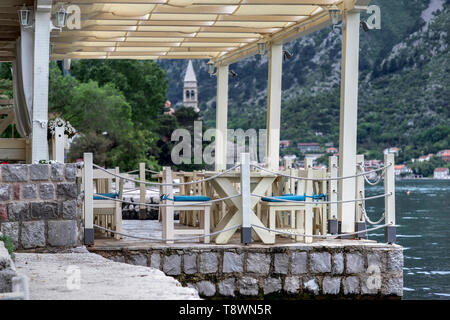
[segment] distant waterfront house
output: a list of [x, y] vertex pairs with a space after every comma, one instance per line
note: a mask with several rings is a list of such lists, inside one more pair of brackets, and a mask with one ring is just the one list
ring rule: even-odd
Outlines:
[[297, 146], [299, 150], [301, 153], [312, 152], [320, 152], [320, 144], [318, 143], [298, 143]]
[[334, 147], [329, 147], [331, 148], [327, 148], [326, 151], [327, 154], [334, 154], [338, 152], [338, 149]]
[[395, 154], [397, 156], [400, 150], [400, 148], [396, 147], [389, 147], [391, 148], [387, 148], [383, 150], [383, 153], [386, 154]]
[[400, 164], [402, 165], [395, 165], [394, 168], [395, 176], [400, 176], [402, 174], [409, 174], [413, 171], [404, 164]]
[[381, 166], [382, 165], [382, 161], [380, 160], [365, 160], [364, 164], [366, 168], [377, 168]]
[[428, 161], [432, 158], [433, 154], [429, 153], [431, 154], [421, 156], [416, 160], [420, 162]]
[[289, 140], [281, 140], [280, 143], [280, 149], [288, 148], [291, 144], [291, 141]]
[[450, 179], [449, 170], [448, 168], [435, 168], [434, 173], [434, 179]]
[[450, 149], [446, 149], [448, 150], [442, 150], [437, 153], [437, 156], [441, 157], [441, 159], [447, 162], [450, 162]]

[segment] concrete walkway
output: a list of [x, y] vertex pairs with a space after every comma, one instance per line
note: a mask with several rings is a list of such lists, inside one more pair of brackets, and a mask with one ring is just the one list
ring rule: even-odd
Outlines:
[[[72, 300], [76, 299], [83, 300], [163, 300], [167, 299], [184, 300], [199, 299], [197, 291], [191, 288], [183, 288], [179, 282], [172, 278], [164, 275], [161, 271], [151, 268], [120, 263], [111, 261], [93, 253], [89, 253], [83, 248], [71, 253], [45, 254], [25, 253], [16, 253], [15, 265], [18, 273], [25, 275], [29, 278], [30, 299], [37, 300]], [[77, 289], [77, 274], [80, 275], [79, 289]]]

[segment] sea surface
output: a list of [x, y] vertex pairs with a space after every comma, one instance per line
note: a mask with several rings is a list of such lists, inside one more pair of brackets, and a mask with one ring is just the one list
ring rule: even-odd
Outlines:
[[[396, 182], [396, 207], [397, 243], [404, 247], [404, 299], [443, 299], [450, 300], [450, 180], [402, 180]], [[384, 209], [384, 199], [374, 199], [366, 202], [366, 208], [372, 221], [378, 220]], [[366, 196], [381, 194], [385, 191], [382, 182], [378, 186], [366, 186]], [[377, 230], [369, 234], [369, 238], [382, 242], [384, 238], [384, 233]]]

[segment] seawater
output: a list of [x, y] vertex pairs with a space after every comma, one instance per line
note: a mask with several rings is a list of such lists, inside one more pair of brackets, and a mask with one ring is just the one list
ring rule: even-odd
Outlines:
[[[443, 299], [450, 300], [450, 180], [401, 180], [396, 182], [396, 206], [397, 244], [403, 246], [404, 262], [404, 299]], [[366, 202], [366, 208], [372, 220], [378, 220], [384, 209], [384, 199], [374, 199]], [[366, 196], [370, 196], [384, 193], [383, 182], [375, 186], [366, 186]], [[377, 230], [369, 234], [369, 238], [380, 242], [384, 242], [384, 233]]]

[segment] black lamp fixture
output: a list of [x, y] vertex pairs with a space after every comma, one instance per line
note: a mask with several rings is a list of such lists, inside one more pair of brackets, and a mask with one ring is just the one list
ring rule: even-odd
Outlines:
[[55, 26], [60, 29], [66, 26], [67, 15], [67, 10], [62, 6], [61, 6], [55, 15]]
[[368, 25], [365, 21], [361, 21], [360, 24], [365, 32], [368, 32], [370, 29]]
[[211, 60], [209, 60], [207, 64], [208, 66], [208, 72], [210, 76], [214, 75], [215, 67], [214, 62]]
[[284, 60], [289, 59], [291, 59], [293, 55], [293, 54], [286, 50], [283, 50], [283, 56]]
[[262, 56], [265, 54], [266, 50], [266, 43], [262, 40], [257, 43], [258, 50], [258, 54]]
[[230, 69], [229, 72], [232, 78], [235, 78], [237, 75], [237, 73]]
[[339, 16], [340, 12], [339, 8], [335, 5], [332, 5], [332, 6], [328, 8], [328, 10], [332, 24], [335, 25], [337, 25], [339, 21]]
[[30, 9], [24, 4], [22, 8], [18, 10], [18, 14], [19, 20], [20, 25], [25, 28], [33, 26], [32, 25], [32, 15], [33, 11]]

